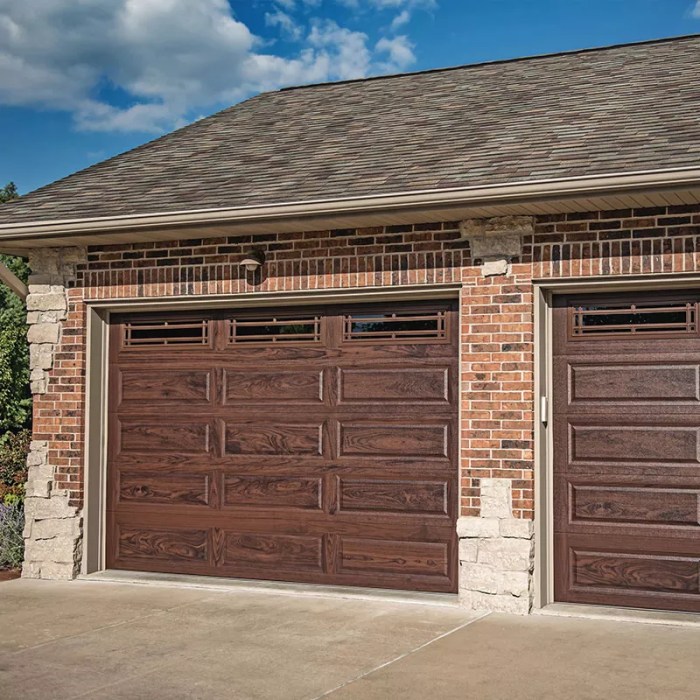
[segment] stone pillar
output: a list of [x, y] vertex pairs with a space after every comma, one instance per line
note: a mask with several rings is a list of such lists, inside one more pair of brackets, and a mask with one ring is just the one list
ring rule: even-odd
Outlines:
[[[28, 460], [28, 478], [25, 503], [25, 558], [22, 575], [29, 578], [72, 579], [78, 573], [81, 559], [82, 517], [78, 508], [70, 503], [68, 491], [56, 489], [54, 483], [56, 468], [51, 462], [51, 440], [32, 440]], [[31, 271], [27, 304], [28, 339], [30, 350], [31, 389], [36, 405], [50, 398], [52, 370], [56, 351], [61, 342], [63, 326], [68, 310], [67, 286], [76, 276], [76, 265], [85, 259], [85, 251], [79, 248], [58, 248], [54, 249], [38, 249], [30, 254], [29, 260]], [[35, 414], [34, 434], [61, 432], [61, 426], [43, 426]]]
[[[479, 504], [479, 514], [460, 518], [458, 524], [460, 570], [459, 587], [461, 603], [472, 610], [526, 614], [530, 612], [533, 597], [534, 535], [533, 521], [514, 517], [512, 481], [508, 478], [474, 478], [469, 479], [471, 488]], [[479, 289], [496, 297], [504, 286], [513, 286], [512, 265], [522, 255], [524, 235], [532, 235], [534, 228], [533, 217], [507, 216], [488, 219], [472, 219], [461, 222], [460, 227], [463, 240], [469, 240], [472, 260], [479, 266], [483, 281]], [[499, 369], [485, 375], [489, 391], [507, 393], [513, 371], [494, 361]], [[494, 450], [503, 449], [501, 437], [496, 437], [503, 427], [496, 421], [485, 422], [482, 418], [480, 432], [490, 431], [482, 440]], [[468, 385], [464, 389], [467, 408], [463, 411], [464, 429], [470, 430], [469, 391]], [[486, 469], [501, 472], [508, 469], [494, 458]], [[499, 312], [491, 314], [491, 324], [498, 324]], [[478, 343], [488, 343], [490, 339], [481, 333]], [[469, 363], [468, 348], [462, 354], [464, 364]], [[507, 317], [507, 310], [501, 302], [495, 302], [503, 312]], [[521, 349], [510, 353], [520, 357]], [[520, 443], [526, 441], [524, 437], [514, 441]]]
[[469, 609], [524, 614], [530, 613], [533, 594], [532, 576], [534, 565], [534, 530], [532, 521], [513, 517], [511, 479], [481, 479], [481, 515], [477, 517], [462, 517], [458, 521], [460, 572], [460, 601]]

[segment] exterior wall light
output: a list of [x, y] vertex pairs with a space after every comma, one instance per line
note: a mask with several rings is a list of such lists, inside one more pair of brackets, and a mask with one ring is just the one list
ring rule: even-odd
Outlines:
[[254, 250], [244, 256], [244, 258], [240, 261], [239, 265], [245, 268], [247, 272], [254, 272], [260, 268], [265, 262], [265, 256], [263, 252], [258, 250]]

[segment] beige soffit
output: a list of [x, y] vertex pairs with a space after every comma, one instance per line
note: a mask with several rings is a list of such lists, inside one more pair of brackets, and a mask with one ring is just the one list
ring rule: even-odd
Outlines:
[[[496, 216], [501, 207], [506, 214], [513, 204], [535, 207], [538, 202], [545, 202], [587, 199], [593, 201], [599, 198], [614, 196], [619, 200], [636, 192], [682, 191], [694, 201], [700, 202], [700, 165], [696, 167], [673, 168], [622, 174], [616, 173], [560, 179], [537, 180], [508, 184], [410, 192], [340, 199], [282, 203], [262, 206], [249, 206], [85, 219], [26, 222], [0, 226], [0, 250], [21, 249], [23, 242], [43, 241], [42, 245], [62, 245], [64, 238], [89, 235], [92, 243], [100, 235], [130, 231], [143, 233], [144, 239], [153, 239], [147, 233], [159, 229], [192, 228], [291, 221], [301, 230], [308, 224], [335, 217], [359, 217], [391, 212], [395, 215], [402, 212], [461, 210], [467, 212], [486, 207]], [[129, 240], [138, 240], [138, 233]]]

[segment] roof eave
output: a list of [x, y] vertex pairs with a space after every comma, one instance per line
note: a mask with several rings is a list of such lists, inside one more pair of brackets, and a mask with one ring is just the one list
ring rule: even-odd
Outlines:
[[10, 243], [20, 248], [22, 242], [45, 240], [47, 245], [60, 245], [63, 238], [88, 235], [98, 237], [109, 233], [190, 227], [296, 220], [301, 224], [326, 217], [370, 214], [383, 211], [395, 212], [456, 207], [510, 205], [514, 203], [538, 202], [640, 191], [658, 191], [700, 187], [700, 165], [691, 167], [651, 170], [626, 173], [612, 173], [556, 179], [535, 180], [494, 185], [415, 191], [338, 199], [284, 202], [264, 205], [192, 210], [64, 220], [38, 221], [0, 225], [0, 247], [5, 248]]

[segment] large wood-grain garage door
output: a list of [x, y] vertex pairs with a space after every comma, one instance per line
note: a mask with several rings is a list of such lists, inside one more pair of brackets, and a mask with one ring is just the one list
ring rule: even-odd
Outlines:
[[111, 329], [107, 565], [111, 568], [450, 592], [456, 591], [457, 437], [457, 331], [453, 303], [336, 307], [115, 317]]
[[700, 340], [697, 293], [638, 294], [556, 298], [554, 312], [554, 357], [555, 599], [560, 601], [700, 612]]

